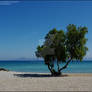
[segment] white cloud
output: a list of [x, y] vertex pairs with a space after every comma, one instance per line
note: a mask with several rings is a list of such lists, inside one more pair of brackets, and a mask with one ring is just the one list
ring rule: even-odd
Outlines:
[[0, 1], [0, 5], [10, 5], [21, 2], [19, 1]]
[[90, 60], [91, 59], [92, 61], [92, 55], [91, 51], [88, 51], [84, 59], [89, 59]]

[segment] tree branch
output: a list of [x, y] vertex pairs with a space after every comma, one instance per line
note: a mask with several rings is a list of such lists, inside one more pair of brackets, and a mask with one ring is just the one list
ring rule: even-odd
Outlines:
[[48, 68], [53, 75], [53, 73], [52, 68], [48, 63]]
[[71, 59], [65, 64], [66, 65], [59, 69], [59, 71], [60, 71], [66, 68], [67, 68], [68, 65], [72, 59]]
[[50, 71], [51, 72], [52, 72], [49, 64], [48, 63], [48, 68]]
[[58, 72], [60, 68], [59, 65], [58, 60], [57, 62], [58, 70]]

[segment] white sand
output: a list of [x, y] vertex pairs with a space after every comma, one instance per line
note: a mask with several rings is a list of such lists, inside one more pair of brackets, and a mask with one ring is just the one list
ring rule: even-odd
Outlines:
[[[29, 75], [32, 73], [26, 73], [10, 72], [0, 71], [0, 91], [92, 91], [92, 74], [68, 74], [68, 76], [58, 77], [38, 77], [40, 76], [32, 77]], [[20, 75], [20, 77], [15, 75], [14, 77], [14, 74], [20, 74]], [[21, 76], [22, 75], [25, 74], [24, 78], [23, 76]]]

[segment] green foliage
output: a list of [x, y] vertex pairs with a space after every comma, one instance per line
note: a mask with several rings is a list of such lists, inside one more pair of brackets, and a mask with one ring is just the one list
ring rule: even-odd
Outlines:
[[66, 38], [67, 40], [66, 39], [67, 52], [68, 52], [70, 57], [72, 57], [72, 59], [76, 59], [81, 61], [86, 54], [86, 51], [89, 49], [85, 46], [87, 39], [86, 40], [85, 35], [88, 31], [86, 27], [78, 27], [78, 29], [75, 25], [71, 24], [73, 25], [68, 25], [67, 28]]
[[[60, 74], [60, 70], [62, 70], [62, 69], [67, 67], [68, 63], [72, 60], [79, 60], [81, 61], [86, 54], [86, 53], [88, 49], [86, 46], [86, 44], [87, 40], [85, 36], [88, 31], [87, 27], [75, 27], [77, 26], [73, 24], [69, 24], [67, 27], [67, 31], [66, 33], [62, 30], [56, 30], [56, 28], [53, 29], [49, 31], [49, 32], [45, 37], [45, 41], [43, 45], [42, 46], [38, 46], [37, 48], [36, 55], [37, 57], [41, 57], [44, 58], [45, 64], [48, 65], [49, 68], [52, 73], [54, 71], [55, 74], [56, 72], [54, 69], [54, 61], [57, 61], [58, 69], [59, 74]], [[63, 68], [59, 69], [59, 63], [63, 63], [61, 62], [66, 62], [66, 64]]]

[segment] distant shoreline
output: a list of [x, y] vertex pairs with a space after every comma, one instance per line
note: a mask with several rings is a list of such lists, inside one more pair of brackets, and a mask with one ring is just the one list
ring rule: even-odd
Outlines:
[[[45, 61], [41, 59], [31, 59], [33, 60], [29, 59], [12, 59], [10, 60], [0, 60], [1, 61]], [[81, 61], [91, 61], [92, 63], [92, 58], [91, 60], [87, 60], [85, 59]], [[76, 61], [75, 59], [74, 61]]]

